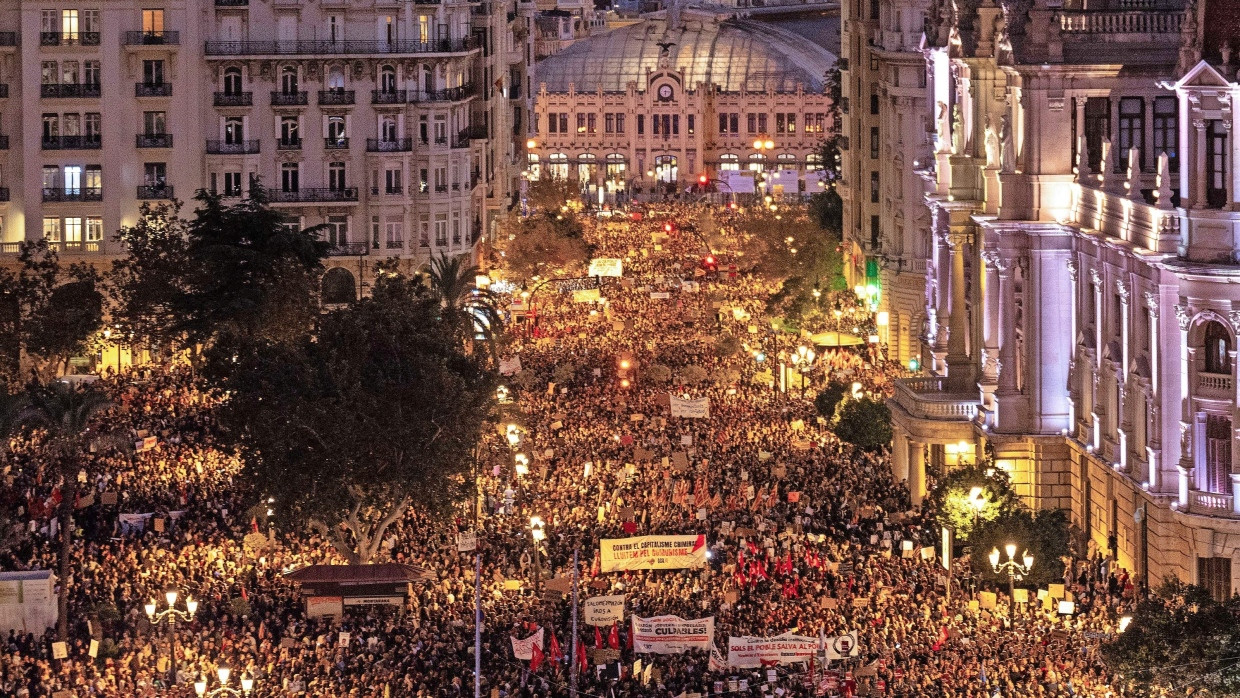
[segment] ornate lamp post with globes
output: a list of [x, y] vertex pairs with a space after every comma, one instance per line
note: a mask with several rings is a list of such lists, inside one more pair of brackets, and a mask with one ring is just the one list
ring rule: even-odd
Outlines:
[[185, 600], [185, 611], [175, 608], [178, 597], [178, 592], [171, 590], [165, 593], [168, 608], [162, 611], [157, 610], [157, 602], [154, 598], [145, 605], [145, 611], [152, 625], [168, 624], [171, 640], [170, 685], [175, 685], [177, 681], [177, 638], [175, 626], [178, 621], [188, 622], [192, 620], [196, 612], [198, 605], [197, 601], [187, 596]]
[[243, 674], [240, 680], [240, 688], [234, 688], [228, 685], [231, 673], [230, 669], [226, 667], [218, 667], [217, 676], [220, 686], [214, 689], [208, 690], [208, 679], [204, 676], [194, 683], [195, 694], [201, 698], [222, 698], [226, 696], [230, 698], [236, 698], [249, 695], [253, 689], [254, 681], [248, 674]]
[[994, 572], [999, 574], [1007, 570], [1009, 581], [1009, 616], [1014, 618], [1014, 581], [1030, 574], [1035, 558], [1026, 550], [1022, 556], [1023, 560], [1018, 562], [1015, 558], [1016, 544], [1009, 543], [1004, 547], [1008, 560], [1000, 564], [1000, 552], [998, 548], [993, 549], [988, 558]]

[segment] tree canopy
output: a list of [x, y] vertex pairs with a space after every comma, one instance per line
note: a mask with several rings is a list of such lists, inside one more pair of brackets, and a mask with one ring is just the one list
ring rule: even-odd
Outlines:
[[373, 560], [388, 526], [411, 506], [442, 513], [462, 495], [474, 448], [488, 414], [496, 383], [480, 357], [464, 353], [467, 332], [441, 314], [440, 299], [420, 282], [393, 275], [379, 278], [370, 297], [324, 315], [316, 336], [282, 343], [251, 337], [217, 345], [209, 362], [231, 396], [221, 412], [230, 437], [252, 455], [246, 464], [248, 474], [273, 499], [281, 520], [319, 530], [353, 564]]
[[836, 434], [841, 440], [852, 444], [866, 451], [878, 451], [890, 445], [892, 437], [890, 410], [882, 401], [866, 398], [857, 400], [850, 400], [841, 407], [834, 429]]
[[951, 470], [939, 479], [929, 493], [926, 506], [935, 513], [937, 525], [948, 527], [954, 531], [957, 539], [963, 542], [970, 539], [975, 523], [988, 522], [1011, 515], [1021, 507], [1019, 499], [1011, 487], [1008, 476], [1003, 470], [995, 468], [993, 462], [984, 459], [978, 463], [962, 465]]

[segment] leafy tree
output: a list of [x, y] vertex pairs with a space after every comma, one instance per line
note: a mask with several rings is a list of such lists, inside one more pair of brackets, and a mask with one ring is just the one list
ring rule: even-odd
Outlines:
[[731, 333], [724, 333], [717, 337], [714, 348], [716, 355], [721, 358], [725, 358], [733, 356], [740, 352], [742, 348], [742, 344], [740, 340]]
[[976, 523], [992, 522], [998, 519], [1010, 517], [1023, 506], [1012, 489], [1006, 473], [994, 467], [993, 461], [983, 460], [977, 463], [959, 466], [938, 479], [931, 490], [926, 503], [927, 508], [934, 513], [938, 526], [951, 528], [959, 541], [969, 541]]
[[670, 368], [662, 364], [653, 364], [645, 370], [645, 376], [655, 383], [666, 383], [670, 381], [672, 377], [672, 372]]
[[75, 387], [60, 381], [48, 384], [32, 383], [26, 391], [27, 404], [18, 417], [19, 424], [39, 427], [47, 431], [52, 450], [51, 464], [61, 480], [61, 501], [57, 513], [61, 547], [59, 555], [59, 577], [62, 581], [59, 587], [58, 602], [59, 615], [57, 633], [59, 639], [66, 640], [68, 633], [68, 604], [70, 569], [72, 557], [72, 518], [79, 485], [77, 476], [80, 460], [92, 436], [91, 420], [110, 405], [103, 391], [84, 385]]
[[542, 178], [537, 181], [531, 182], [526, 191], [526, 203], [531, 210], [536, 212], [551, 213], [561, 212], [561, 210], [570, 208], [574, 209], [580, 207], [579, 194], [569, 180], [550, 178]]
[[892, 439], [891, 420], [890, 412], [885, 403], [868, 398], [863, 398], [858, 400], [851, 400], [843, 405], [834, 429], [837, 437], [866, 451], [878, 451], [890, 445]]
[[510, 224], [507, 241], [502, 241], [502, 250], [505, 264], [514, 278], [527, 279], [537, 276], [555, 276], [558, 270], [567, 270], [584, 265], [589, 260], [590, 250], [582, 235], [582, 227], [572, 214], [553, 214], [549, 215], [536, 215]]
[[273, 496], [280, 520], [307, 526], [323, 535], [347, 561], [356, 564], [375, 560], [386, 530], [411, 506], [443, 514], [467, 491], [464, 476], [470, 469], [473, 449], [484, 428], [496, 382], [479, 357], [464, 353], [465, 332], [442, 318], [440, 299], [421, 283], [397, 275], [379, 278], [370, 297], [325, 315], [315, 336], [280, 344], [253, 337], [216, 345], [209, 364], [232, 396], [220, 412], [228, 436], [251, 455], [245, 467], [259, 489]]
[[849, 393], [850, 385], [832, 379], [815, 397], [815, 406], [818, 414], [827, 419], [833, 419], [840, 402]]
[[1016, 544], [1018, 556], [1026, 550], [1034, 556], [1034, 566], [1023, 582], [1028, 584], [1043, 585], [1062, 581], [1064, 566], [1062, 558], [1069, 555], [1069, 521], [1064, 510], [1049, 510], [1034, 512], [1022, 507], [998, 515], [993, 519], [982, 521], [968, 538], [973, 550], [970, 560], [974, 573], [985, 579], [1000, 582], [1007, 582], [1007, 573], [995, 574], [986, 555], [993, 549], [998, 548], [1006, 559], [1004, 547], [1009, 544]]
[[188, 242], [188, 224], [179, 215], [180, 207], [178, 203], [156, 205], [143, 204], [139, 221], [132, 226], [120, 228], [115, 239], [126, 247], [127, 255], [114, 262], [106, 277], [108, 295], [112, 305], [111, 320], [118, 325], [121, 333], [132, 338], [136, 344], [157, 347], [180, 345], [184, 339], [176, 309], [178, 298], [188, 292], [186, 275], [189, 265]]
[[1126, 690], [1126, 695], [1141, 696], [1189, 695], [1196, 696], [1234, 696], [1240, 694], [1240, 664], [1235, 660], [1240, 654], [1240, 626], [1235, 622], [1240, 615], [1240, 597], [1234, 596], [1224, 602], [1213, 600], [1204, 588], [1185, 585], [1172, 577], [1154, 594], [1138, 604], [1127, 629], [1101, 647], [1102, 658]]
[[690, 385], [704, 382], [709, 378], [709, 374], [703, 367], [696, 365], [690, 365], [681, 370], [679, 376], [681, 381]]
[[62, 266], [55, 250], [46, 240], [21, 243], [16, 270], [0, 269], [0, 375], [10, 380], [19, 379], [23, 350], [34, 360], [34, 370], [41, 376], [50, 377], [58, 367], [67, 366], [70, 357], [88, 352], [90, 340], [100, 327], [102, 316], [102, 295], [98, 292], [99, 278], [93, 267], [85, 264]]
[[317, 237], [322, 227], [298, 229], [286, 225], [286, 216], [269, 206], [261, 188], [253, 187], [249, 198], [227, 207], [218, 195], [201, 190], [196, 198], [200, 205], [188, 226], [187, 260], [184, 292], [177, 294], [172, 307], [175, 315], [181, 319], [178, 329], [184, 331], [190, 344], [204, 343], [222, 334], [281, 342], [293, 341], [305, 335], [319, 316], [317, 289], [328, 245]]

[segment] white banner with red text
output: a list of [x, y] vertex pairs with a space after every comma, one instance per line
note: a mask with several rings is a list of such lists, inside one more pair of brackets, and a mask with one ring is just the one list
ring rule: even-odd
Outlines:
[[645, 569], [677, 569], [705, 567], [707, 563], [705, 535], [658, 535], [633, 537], [622, 539], [601, 539], [600, 544], [601, 572], [611, 572]]
[[633, 648], [636, 653], [667, 654], [677, 654], [692, 650], [709, 650], [713, 644], [714, 632], [714, 617], [686, 620], [674, 615], [666, 615], [647, 618], [632, 616]]

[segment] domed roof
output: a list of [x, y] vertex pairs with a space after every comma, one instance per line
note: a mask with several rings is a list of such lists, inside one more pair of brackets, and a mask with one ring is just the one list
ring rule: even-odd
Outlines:
[[636, 82], [639, 90], [645, 89], [646, 72], [658, 70], [662, 45], [668, 45], [670, 70], [684, 70], [687, 88], [695, 89], [698, 82], [712, 83], [727, 92], [758, 91], [794, 92], [800, 83], [806, 91], [821, 92], [824, 75], [837, 58], [824, 48], [790, 32], [767, 23], [740, 19], [688, 18], [683, 28], [668, 30], [665, 18], [653, 18], [577, 41], [563, 51], [536, 64], [536, 82], [545, 83], [548, 92], [567, 92], [571, 83], [578, 92], [623, 92], [629, 82]]

